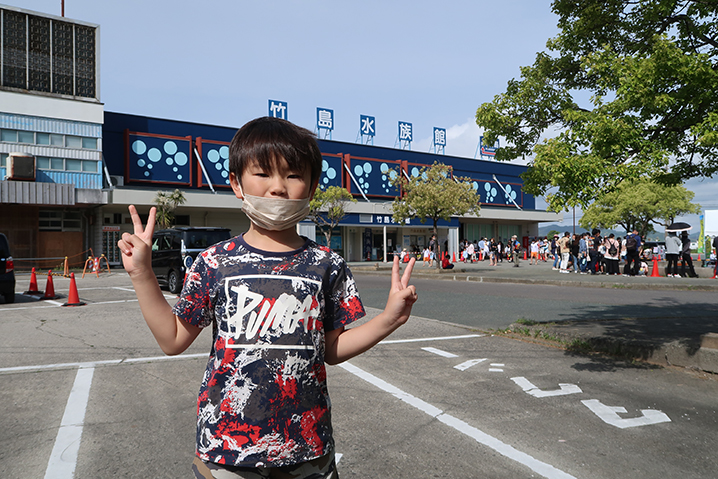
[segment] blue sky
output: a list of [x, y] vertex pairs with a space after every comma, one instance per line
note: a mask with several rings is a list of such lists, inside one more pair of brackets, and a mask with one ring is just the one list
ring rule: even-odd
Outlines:
[[[314, 130], [317, 106], [335, 110], [334, 140], [355, 142], [361, 114], [374, 116], [378, 125], [374, 145], [394, 147], [398, 120], [413, 123], [415, 151], [429, 151], [434, 126], [447, 129], [446, 154], [473, 158], [481, 132], [473, 121], [477, 107], [505, 90], [508, 80], [520, 77], [520, 67], [532, 64], [537, 52], [545, 49], [546, 40], [557, 34], [556, 17], [550, 10], [551, 0], [465, 0], [441, 3], [433, 1], [262, 1], [220, 0], [193, 1], [65, 0], [65, 17], [101, 25], [101, 97], [106, 110], [235, 127], [268, 112], [268, 99], [287, 101], [289, 120]], [[717, 178], [706, 181], [692, 180], [688, 185], [704, 208], [718, 208]], [[11, 5], [60, 16], [61, 0], [27, 0]], [[572, 215], [566, 212], [564, 224], [572, 223]], [[697, 224], [696, 217], [686, 219]]]

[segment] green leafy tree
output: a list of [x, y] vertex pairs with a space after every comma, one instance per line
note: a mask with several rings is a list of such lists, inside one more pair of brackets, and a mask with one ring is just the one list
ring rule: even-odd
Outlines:
[[624, 181], [613, 191], [604, 194], [586, 209], [579, 223], [583, 228], [590, 229], [595, 227], [603, 229], [612, 229], [617, 226], [621, 226], [627, 231], [637, 230], [644, 239], [648, 233], [654, 231], [654, 225], [669, 226], [677, 216], [688, 214], [698, 214], [701, 210], [700, 205], [690, 203], [695, 194], [682, 186], [666, 186], [657, 184], [647, 180], [636, 181]]
[[330, 186], [325, 189], [318, 188], [310, 204], [310, 212], [308, 216], [317, 226], [324, 235], [326, 239], [327, 246], [331, 248], [331, 242], [332, 232], [346, 214], [346, 207], [348, 203], [357, 203], [349, 191], [344, 188], [336, 186]]
[[174, 220], [174, 210], [180, 205], [186, 202], [184, 195], [179, 189], [176, 189], [172, 192], [168, 192], [158, 191], [153, 201], [157, 205], [156, 222], [159, 228], [162, 229], [171, 227]]
[[[439, 219], [450, 220], [452, 216], [461, 216], [471, 212], [478, 215], [480, 210], [480, 195], [473, 188], [470, 178], [453, 177], [451, 167], [440, 163], [436, 162], [431, 167], [423, 167], [418, 176], [408, 178], [401, 172], [390, 174], [390, 180], [393, 185], [398, 185], [403, 194], [395, 199], [393, 203], [393, 218], [398, 224], [408, 219], [418, 217], [424, 223], [428, 218], [433, 224], [433, 234], [438, 237], [438, 231], [437, 224]], [[440, 242], [437, 242], [437, 258], [441, 258], [441, 251]], [[437, 261], [437, 269], [441, 263]]]
[[[548, 52], [539, 52], [533, 65], [521, 68], [521, 80], [510, 80], [505, 92], [479, 107], [476, 114], [477, 124], [485, 128], [484, 139], [489, 145], [502, 136], [506, 144], [496, 153], [496, 160], [530, 158], [529, 168], [524, 177], [524, 190], [535, 195], [544, 195], [551, 209], [558, 211], [577, 205], [586, 206], [602, 192], [615, 189], [622, 181], [647, 177], [666, 185], [676, 185], [691, 177], [711, 177], [718, 169], [718, 2], [701, 0], [553, 0], [552, 9], [558, 16], [559, 35], [547, 42]], [[542, 136], [557, 135], [541, 142]]]

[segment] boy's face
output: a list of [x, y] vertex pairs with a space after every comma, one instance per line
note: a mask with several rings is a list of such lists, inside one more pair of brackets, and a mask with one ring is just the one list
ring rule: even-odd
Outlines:
[[298, 199], [313, 198], [317, 183], [311, 184], [311, 172], [309, 168], [303, 173], [290, 170], [286, 160], [279, 158], [275, 163], [272, 171], [265, 171], [255, 162], [248, 164], [241, 175], [241, 192], [239, 179], [234, 173], [230, 173], [230, 183], [237, 198], [243, 199], [242, 191], [248, 195], [271, 198]]

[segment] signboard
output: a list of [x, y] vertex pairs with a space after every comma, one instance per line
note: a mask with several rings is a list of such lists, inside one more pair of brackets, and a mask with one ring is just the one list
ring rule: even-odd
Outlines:
[[440, 128], [434, 127], [433, 132], [434, 130], [434, 137], [433, 142], [434, 146], [441, 147], [446, 147], [446, 131], [444, 128]]
[[322, 108], [317, 108], [317, 129], [333, 130], [334, 120], [334, 111], [330, 109]]
[[497, 139], [494, 145], [495, 146], [490, 147], [485, 145], [483, 140], [484, 136], [480, 136], [480, 152], [481, 156], [495, 156], [496, 152], [499, 147], [499, 140]]
[[398, 137], [400, 141], [404, 141], [411, 142], [413, 141], [413, 127], [412, 123], [405, 122], [399, 121], [398, 124]]
[[269, 107], [268, 116], [272, 117], [279, 118], [286, 120], [288, 119], [288, 103], [283, 101], [269, 100]]
[[364, 115], [360, 115], [360, 131], [361, 135], [366, 136], [374, 137], [376, 132], [375, 129], [375, 117], [371, 116]]

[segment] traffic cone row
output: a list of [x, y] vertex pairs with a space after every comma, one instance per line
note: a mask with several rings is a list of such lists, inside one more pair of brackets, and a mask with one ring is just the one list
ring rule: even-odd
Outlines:
[[52, 270], [49, 270], [44, 294], [42, 298], [44, 300], [51, 300], [57, 298], [54, 291], [54, 286], [52, 278]]
[[22, 294], [31, 295], [43, 295], [44, 293], [38, 290], [38, 287], [35, 269], [34, 266], [32, 269], [30, 283], [28, 291], [26, 291]]
[[74, 273], [70, 273], [70, 289], [68, 297], [68, 301], [61, 306], [79, 306], [87, 304], [80, 301], [76, 284]]

